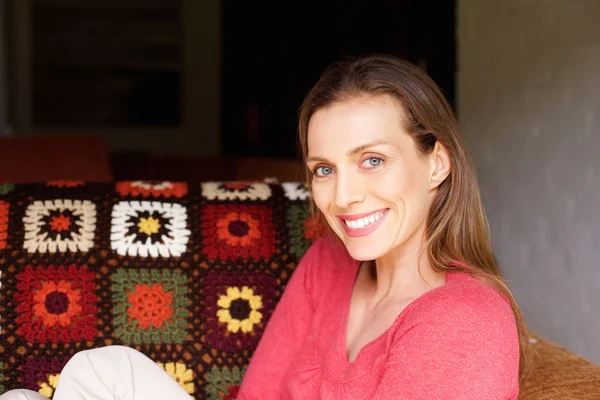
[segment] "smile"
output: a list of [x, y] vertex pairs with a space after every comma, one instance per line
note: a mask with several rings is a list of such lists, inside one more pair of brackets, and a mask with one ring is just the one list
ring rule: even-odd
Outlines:
[[386, 211], [374, 213], [369, 216], [365, 217], [359, 219], [351, 220], [344, 219], [345, 224], [352, 229], [360, 229], [365, 227], [375, 222], [384, 215]]
[[389, 210], [388, 208], [384, 210], [380, 210], [373, 213], [353, 216], [339, 216], [343, 223], [342, 225], [349, 236], [364, 236], [369, 234], [375, 230], [383, 221]]

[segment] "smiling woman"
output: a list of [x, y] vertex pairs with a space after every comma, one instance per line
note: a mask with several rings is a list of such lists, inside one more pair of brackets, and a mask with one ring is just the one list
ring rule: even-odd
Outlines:
[[315, 226], [325, 221], [329, 232], [312, 244], [293, 275], [263, 335], [246, 374], [237, 399], [343, 399], [347, 398], [454, 399], [516, 399], [519, 393], [519, 378], [523, 376], [529, 356], [529, 337], [520, 312], [496, 264], [474, 170], [451, 108], [435, 83], [420, 68], [391, 56], [375, 55], [333, 64], [309, 92], [300, 110], [299, 135], [314, 206]]
[[[519, 394], [519, 382], [529, 358], [529, 336], [519, 310], [495, 262], [474, 170], [461, 138], [452, 110], [432, 80], [416, 66], [389, 56], [370, 56], [332, 65], [310, 91], [300, 110], [299, 132], [316, 219], [307, 224], [302, 207], [289, 219], [295, 236], [323, 235], [312, 242], [288, 281], [274, 311], [269, 315], [276, 289], [275, 282], [229, 272], [209, 271], [201, 307], [205, 325], [222, 324], [223, 330], [208, 328], [206, 340], [229, 353], [252, 348], [258, 342], [240, 388], [228, 392], [239, 400], [322, 399], [440, 399], [515, 400]], [[164, 370], [141, 353], [129, 347], [108, 346], [75, 354], [65, 366], [56, 385], [56, 376], [49, 376], [43, 393], [54, 391], [55, 400], [101, 398], [189, 399], [188, 391], [164, 372], [177, 371], [172, 365]], [[115, 312], [128, 318], [120, 318], [114, 332], [127, 343], [148, 343], [134, 327], [147, 326], [151, 343], [160, 344], [166, 335], [185, 341], [185, 272], [165, 270], [159, 278], [131, 269], [118, 269], [113, 278]], [[188, 251], [191, 233], [187, 208], [160, 201], [120, 201], [113, 205], [110, 245], [120, 257], [178, 256]], [[241, 259], [266, 260], [276, 252], [275, 214], [265, 204], [204, 205], [202, 208], [203, 254], [231, 266]], [[49, 326], [47, 336], [58, 326], [72, 324], [82, 313], [95, 311], [81, 303], [91, 297], [74, 293], [89, 277], [89, 271], [83, 270], [82, 283], [56, 281], [34, 296], [25, 284], [16, 298], [28, 312]], [[97, 210], [86, 203], [61, 204], [36, 202], [28, 209], [30, 237], [44, 237], [50, 242], [25, 246], [40, 253], [60, 247], [74, 216], [93, 220]], [[267, 200], [275, 193], [265, 184], [212, 184], [202, 186], [204, 198]], [[36, 283], [28, 275], [55, 275], [54, 267], [27, 268], [21, 281]], [[284, 187], [289, 198], [305, 195], [295, 183]], [[23, 399], [24, 391], [9, 391], [0, 400]], [[179, 382], [190, 381], [185, 365], [180, 366]], [[55, 234], [50, 239], [38, 232], [42, 224]], [[32, 337], [31, 327], [22, 326], [26, 338]], [[325, 220], [328, 230], [322, 233], [318, 219]], [[28, 399], [45, 398], [37, 393], [26, 393]]]
[[[446, 178], [450, 171], [449, 156], [444, 146], [438, 143], [430, 155], [422, 156], [403, 126], [404, 116], [388, 94], [373, 98], [351, 99], [316, 111], [309, 122], [308, 143], [309, 155], [307, 165], [312, 172], [312, 185], [315, 204], [325, 217], [330, 227], [343, 242], [353, 258], [363, 260], [375, 260], [389, 254], [382, 262], [406, 264], [416, 260], [400, 260], [392, 254], [393, 250], [407, 247], [418, 248], [424, 235], [426, 215], [439, 186]], [[372, 218], [378, 217], [377, 224], [364, 224]], [[313, 153], [319, 160], [328, 160], [315, 163]], [[387, 271], [394, 269], [391, 265], [383, 268]], [[417, 272], [404, 268], [407, 273]], [[416, 252], [409, 257], [419, 256]]]

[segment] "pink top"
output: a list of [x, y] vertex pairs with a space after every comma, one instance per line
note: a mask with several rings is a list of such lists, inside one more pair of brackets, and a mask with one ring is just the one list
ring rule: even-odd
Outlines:
[[517, 399], [518, 391], [519, 344], [514, 315], [506, 299], [490, 287], [464, 273], [447, 273], [445, 284], [422, 295], [402, 311], [388, 330], [361, 349], [355, 361], [348, 363], [345, 346], [345, 333], [351, 297], [359, 263], [351, 258], [343, 246], [327, 239], [321, 239], [313, 244], [300, 262], [272, 316], [251, 361], [239, 392], [237, 400], [314, 399], [478, 399]]

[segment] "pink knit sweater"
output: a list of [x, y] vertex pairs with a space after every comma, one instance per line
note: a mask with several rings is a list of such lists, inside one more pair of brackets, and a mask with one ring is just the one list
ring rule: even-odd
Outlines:
[[250, 363], [238, 396], [237, 400], [306, 399], [445, 399], [494, 400], [517, 399], [519, 355], [518, 336], [514, 316], [507, 300], [488, 286], [463, 273], [447, 273], [445, 284], [422, 295], [402, 311], [388, 330], [361, 349], [355, 361], [347, 362], [345, 346], [345, 334], [351, 295], [359, 264], [351, 258], [343, 247], [330, 240], [323, 239], [314, 243], [299, 264], [272, 316]]

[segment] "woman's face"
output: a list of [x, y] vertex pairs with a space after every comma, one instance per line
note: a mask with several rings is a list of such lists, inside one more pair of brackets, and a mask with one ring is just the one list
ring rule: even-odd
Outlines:
[[312, 173], [312, 185], [315, 204], [323, 214], [331, 227], [344, 243], [352, 257], [358, 260], [371, 260], [399, 252], [399, 255], [413, 247], [418, 250], [425, 231], [425, 223], [435, 188], [438, 184], [436, 172], [441, 164], [434, 154], [425, 156], [418, 152], [414, 141], [402, 126], [403, 112], [396, 102], [386, 96], [352, 99], [318, 110], [310, 119], [308, 129], [308, 149], [307, 166]]

